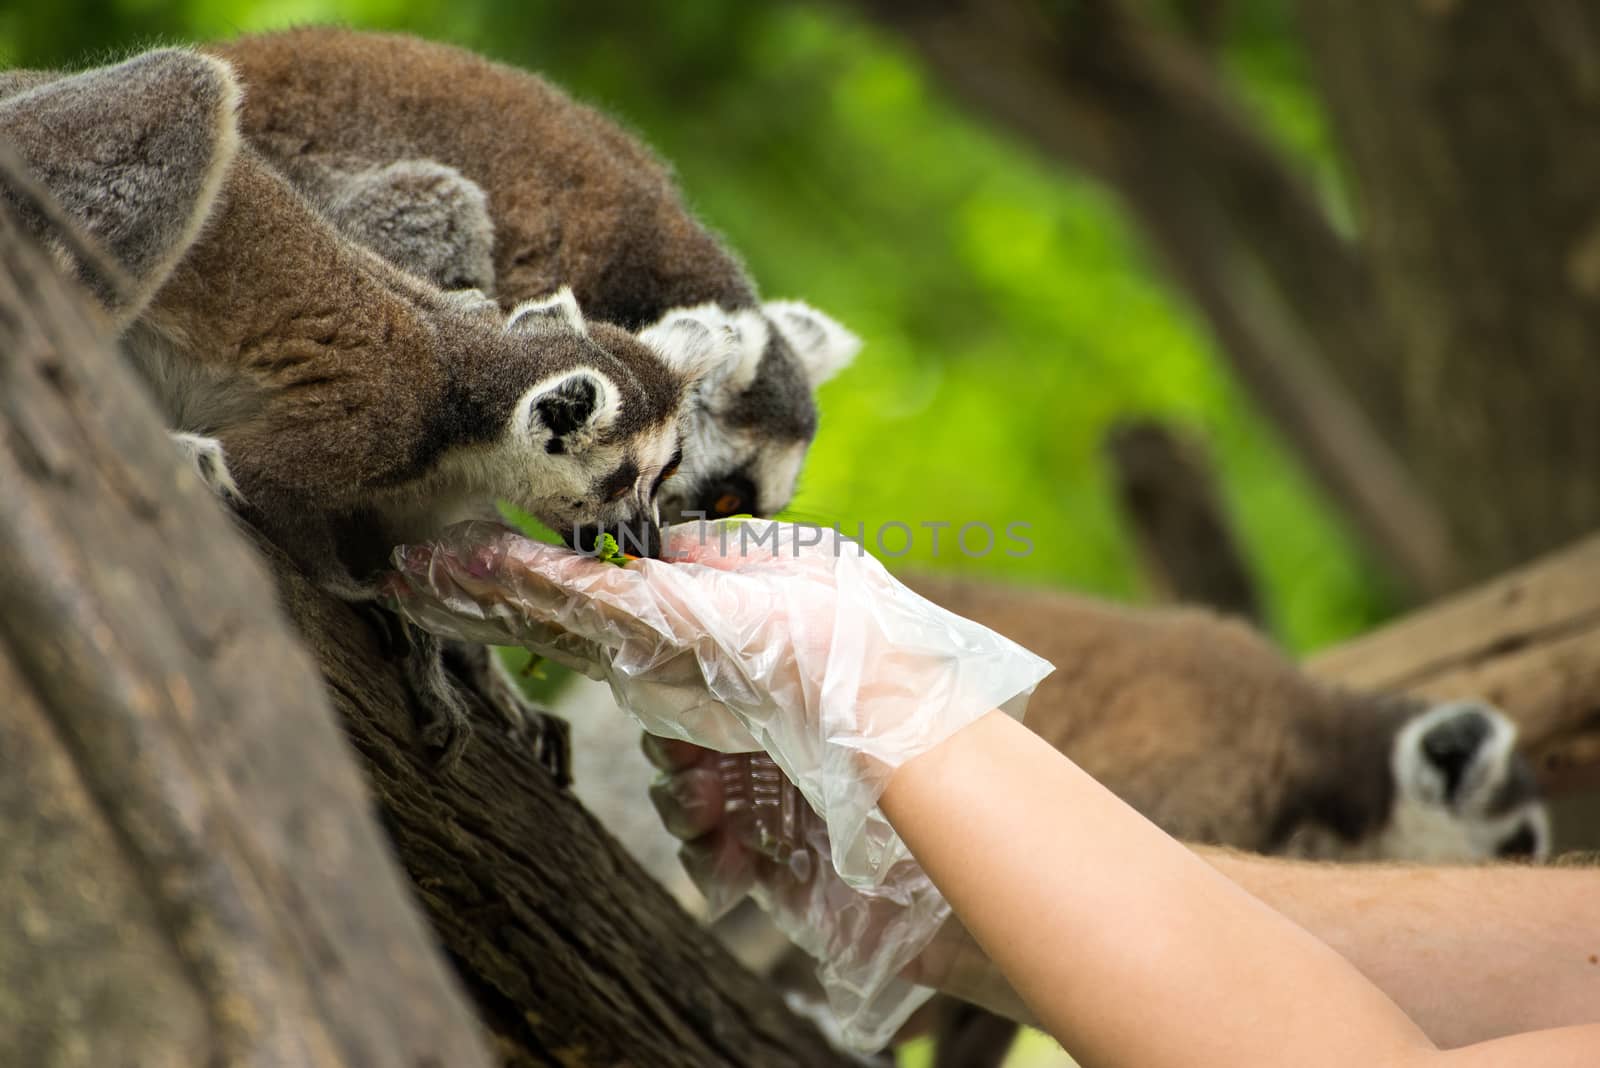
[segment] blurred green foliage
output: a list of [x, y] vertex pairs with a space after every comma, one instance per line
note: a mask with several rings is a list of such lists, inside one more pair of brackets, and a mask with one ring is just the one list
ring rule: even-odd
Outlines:
[[[1228, 377], [1200, 323], [1156, 273], [1109, 193], [962, 114], [897, 43], [837, 7], [724, 0], [629, 5], [466, 0], [427, 6], [391, 0], [115, 0], [31, 0], [0, 13], [0, 62], [33, 66], [92, 64], [152, 43], [212, 38], [318, 20], [414, 31], [538, 70], [621, 117], [675, 163], [692, 205], [742, 253], [767, 296], [800, 296], [838, 316], [867, 341], [859, 361], [822, 392], [823, 425], [791, 514], [846, 525], [902, 522], [918, 530], [912, 551], [894, 565], [937, 567], [1123, 597], [1138, 595], [1136, 573], [1112, 506], [1098, 445], [1111, 422], [1128, 414], [1164, 415], [1200, 430], [1212, 446], [1234, 513], [1268, 591], [1274, 622], [1290, 646], [1305, 649], [1369, 627], [1391, 607], [1355, 549]], [[1338, 197], [1325, 131], [1280, 3], [1240, 0], [1222, 56], [1230, 75], [1278, 141]], [[953, 551], [948, 530], [936, 560], [924, 522], [1030, 523], [1031, 556], [970, 558]]]

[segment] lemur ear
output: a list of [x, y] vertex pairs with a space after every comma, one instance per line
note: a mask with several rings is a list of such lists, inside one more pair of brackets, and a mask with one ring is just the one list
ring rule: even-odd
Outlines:
[[581, 451], [594, 437], [614, 420], [618, 406], [616, 389], [604, 376], [590, 370], [577, 370], [551, 378], [529, 390], [519, 408], [519, 424], [529, 440], [542, 445], [545, 452], [555, 454]]
[[734, 321], [719, 308], [710, 304], [670, 311], [661, 320], [638, 333], [639, 340], [654, 351], [668, 368], [692, 383], [702, 383], [725, 376], [738, 363], [740, 334]]
[[575, 297], [569, 287], [563, 285], [556, 293], [548, 297], [527, 301], [516, 306], [508, 317], [506, 326], [507, 332], [538, 333], [553, 329], [570, 329], [587, 336], [587, 326]]
[[813, 388], [825, 382], [849, 364], [862, 346], [859, 338], [832, 318], [800, 301], [768, 301], [763, 306], [764, 312], [797, 355]]
[[79, 274], [123, 326], [135, 319], [193, 245], [213, 209], [239, 142], [237, 112], [242, 93], [232, 69], [220, 60], [185, 50], [168, 49], [149, 52], [117, 65], [54, 78], [0, 71], [0, 139], [8, 143], [71, 221], [127, 276], [110, 280], [71, 253], [54, 226], [28, 211], [17, 221], [36, 232], [60, 266]]

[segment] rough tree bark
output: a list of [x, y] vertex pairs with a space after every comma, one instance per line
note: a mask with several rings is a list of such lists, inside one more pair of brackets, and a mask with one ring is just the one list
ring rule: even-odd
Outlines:
[[1376, 414], [1377, 394], [1400, 407], [1390, 433], [1425, 486], [1444, 509], [1476, 574], [1496, 572], [1600, 527], [1600, 439], [1593, 422], [1600, 403], [1600, 146], [1593, 133], [1600, 120], [1600, 9], [1579, 0], [1521, 3], [1475, 0], [1388, 3], [1300, 0], [1303, 27], [1354, 185], [1363, 241], [1389, 323], [1398, 331], [1400, 361], [1359, 388], [1361, 400]]
[[[265, 549], [278, 585], [175, 454], [150, 403], [100, 334], [85, 297], [69, 287], [0, 209], [0, 694], [0, 1064], [483, 1065], [487, 1064], [814, 1065], [845, 1063], [680, 911], [519, 744], [484, 728], [456, 776], [440, 778], [416, 747], [400, 678], [360, 615], [314, 590], [280, 557]], [[335, 724], [334, 707], [367, 766], [369, 796]], [[370, 809], [374, 797], [411, 884], [395, 864]], [[316, 657], [291, 638], [280, 599]], [[419, 922], [413, 892], [435, 928]]]
[[1361, 257], [1333, 228], [1309, 188], [1282, 160], [1223, 86], [1204, 54], [1174, 34], [1162, 33], [1119, 0], [1087, 0], [1053, 7], [1030, 0], [969, 0], [932, 6], [905, 0], [857, 0], [858, 5], [913, 44], [938, 75], [964, 99], [1045, 151], [1093, 174], [1118, 193], [1179, 285], [1205, 317], [1237, 376], [1392, 575], [1417, 594], [1437, 594], [1455, 583], [1456, 566], [1446, 527], [1376, 426], [1393, 417], [1382, 404], [1363, 411], [1329, 369], [1389, 367], [1397, 358]]

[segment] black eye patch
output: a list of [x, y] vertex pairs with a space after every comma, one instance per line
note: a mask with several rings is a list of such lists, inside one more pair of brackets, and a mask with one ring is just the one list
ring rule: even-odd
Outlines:
[[597, 494], [601, 499], [608, 501], [618, 501], [629, 493], [638, 480], [639, 476], [638, 467], [629, 459], [623, 462], [616, 470], [598, 485]]
[[711, 481], [700, 489], [698, 505], [712, 519], [750, 512], [754, 512], [758, 496], [753, 480], [743, 471], [732, 473]]
[[659, 490], [662, 484], [676, 473], [682, 461], [682, 451], [681, 446], [673, 455], [657, 477], [651, 491], [653, 497]]

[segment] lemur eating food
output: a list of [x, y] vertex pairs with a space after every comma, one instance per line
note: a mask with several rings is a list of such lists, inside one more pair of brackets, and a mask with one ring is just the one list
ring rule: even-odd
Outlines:
[[[134, 279], [137, 291], [111, 307], [125, 345], [203, 477], [324, 587], [351, 600], [370, 600], [393, 545], [435, 537], [450, 522], [492, 511], [498, 499], [510, 500], [586, 549], [608, 531], [643, 555], [660, 551], [656, 498], [684, 449], [685, 401], [698, 381], [739, 356], [718, 317], [683, 313], [638, 333], [583, 317], [569, 289], [504, 311], [480, 295], [444, 292], [343, 237], [237, 134], [238, 85], [225, 62], [192, 51], [152, 52], [118, 65], [59, 78], [29, 73], [0, 74], [0, 131], [85, 232], [103, 245]], [[455, 755], [466, 735], [465, 712], [439, 667], [437, 644], [418, 632], [409, 663], [428, 704], [424, 737]]]
[[240, 126], [246, 141], [277, 165], [347, 233], [401, 266], [445, 285], [482, 288], [505, 306], [569, 285], [586, 317], [634, 331], [671, 323], [681, 316], [717, 319], [740, 355], [701, 383], [678, 477], [660, 493], [666, 519], [749, 513], [769, 516], [787, 505], [818, 421], [812, 391], [854, 357], [859, 342], [835, 321], [797, 301], [762, 302], [737, 260], [686, 208], [666, 166], [617, 124], [538, 77], [456, 48], [405, 36], [308, 27], [210, 45], [208, 51], [232, 64], [247, 90]]

